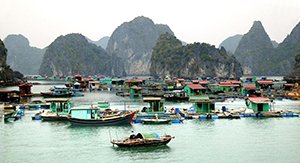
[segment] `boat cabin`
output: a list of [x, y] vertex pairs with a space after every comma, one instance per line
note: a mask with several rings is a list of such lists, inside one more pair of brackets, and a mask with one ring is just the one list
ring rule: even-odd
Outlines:
[[72, 118], [84, 119], [87, 120], [98, 119], [99, 115], [98, 114], [99, 109], [98, 107], [94, 107], [91, 105], [83, 105], [81, 106], [73, 107], [71, 110], [70, 108], [70, 112], [69, 112]]
[[143, 98], [143, 102], [148, 102], [150, 105], [150, 107], [144, 107], [142, 111], [142, 112], [151, 113], [164, 113], [164, 104], [161, 98], [159, 97], [145, 97], [147, 98]]
[[200, 95], [205, 93], [206, 88], [202, 86], [199, 84], [187, 84], [184, 88], [185, 91], [187, 92], [188, 96]]
[[23, 83], [25, 84], [20, 84], [19, 86], [20, 96], [23, 97], [31, 97], [33, 94], [31, 91], [32, 84], [30, 83]]
[[191, 96], [189, 99], [190, 102], [193, 102], [193, 105], [195, 109], [196, 109], [198, 113], [211, 113], [214, 109], [215, 111], [215, 104], [214, 102], [210, 100], [208, 96]]
[[100, 111], [104, 111], [110, 109], [110, 105], [109, 102], [105, 101], [98, 101], [97, 106], [98, 106]]
[[252, 109], [255, 112], [269, 112], [271, 110], [271, 106], [270, 104], [271, 100], [269, 98], [259, 97], [249, 97], [245, 99], [246, 106], [248, 109]]
[[46, 103], [50, 103], [50, 112], [52, 112], [60, 114], [68, 114], [71, 108], [72, 106], [73, 108], [73, 104], [71, 100], [67, 98], [50, 98], [52, 99], [48, 98], [50, 99], [45, 99]]

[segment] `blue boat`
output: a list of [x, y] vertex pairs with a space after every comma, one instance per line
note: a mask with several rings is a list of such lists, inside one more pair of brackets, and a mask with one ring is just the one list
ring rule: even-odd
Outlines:
[[74, 94], [73, 93], [69, 88], [64, 85], [57, 85], [50, 89], [51, 92], [41, 92], [41, 95], [44, 97], [70, 97]]

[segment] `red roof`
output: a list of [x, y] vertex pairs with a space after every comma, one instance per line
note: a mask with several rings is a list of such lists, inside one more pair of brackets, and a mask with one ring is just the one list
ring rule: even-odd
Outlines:
[[188, 84], [187, 86], [192, 89], [206, 89], [204, 87], [198, 84]]
[[192, 80], [192, 83], [199, 83], [199, 80]]
[[211, 83], [207, 80], [199, 80], [199, 84], [208, 84]]
[[227, 80], [226, 82], [233, 84], [242, 84], [242, 82], [237, 80]]
[[260, 84], [266, 84], [270, 85], [274, 83], [273, 82], [272, 80], [258, 80], [257, 83]]
[[132, 80], [127, 80], [124, 82], [130, 83], [143, 82], [143, 80], [139, 79], [130, 79]]
[[241, 85], [237, 84], [233, 84], [228, 82], [220, 82], [220, 84], [218, 85], [223, 86], [235, 87], [239, 87]]
[[251, 102], [258, 103], [265, 103], [270, 102], [270, 99], [269, 98], [261, 97], [249, 97], [249, 99]]
[[244, 84], [243, 87], [247, 90], [256, 90], [256, 86], [253, 84]]

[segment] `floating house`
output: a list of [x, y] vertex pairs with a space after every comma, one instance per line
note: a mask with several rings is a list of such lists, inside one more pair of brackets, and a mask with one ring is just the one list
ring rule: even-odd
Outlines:
[[189, 100], [191, 102], [193, 102], [193, 107], [196, 109], [197, 113], [203, 114], [204, 113], [211, 113], [214, 109], [215, 111], [215, 104], [214, 102], [210, 100], [208, 96], [191, 96]]
[[157, 97], [145, 97], [147, 98], [143, 98], [143, 102], [147, 102], [151, 105], [148, 107], [144, 107], [142, 111], [142, 112], [151, 113], [164, 113], [164, 104], [161, 98]]
[[30, 83], [23, 83], [25, 84], [20, 84], [19, 86], [20, 96], [23, 97], [29, 97], [33, 96], [33, 93], [31, 91], [32, 84]]
[[271, 89], [273, 85], [274, 84], [272, 80], [257, 80], [255, 83], [257, 88], [259, 89], [268, 90], [266, 89]]
[[124, 85], [125, 80], [121, 79], [112, 79], [112, 85], [115, 85], [120, 86]]
[[242, 90], [241, 91], [242, 95], [246, 96], [249, 95], [250, 96], [255, 94], [256, 90], [256, 86], [253, 84], [243, 84], [242, 86]]
[[271, 100], [269, 98], [259, 97], [249, 97], [245, 99], [245, 102], [248, 109], [251, 109], [255, 112], [267, 112], [271, 111]]
[[187, 92], [188, 96], [192, 96], [204, 94], [206, 89], [206, 88], [202, 86], [199, 84], [187, 84], [184, 88], [185, 91]]
[[63, 120], [67, 120], [67, 118], [69, 114], [70, 109], [73, 107], [73, 103], [70, 99], [66, 98], [54, 98], [50, 99], [45, 99], [46, 103], [50, 103], [50, 110], [46, 111], [42, 113], [41, 114], [42, 119], [45, 121], [52, 121]]
[[133, 86], [141, 86], [143, 84], [143, 80], [141, 79], [132, 79], [130, 80], [126, 80], [125, 83], [129, 88]]
[[239, 81], [232, 80], [228, 80], [224, 82], [220, 82], [219, 85], [219, 91], [228, 92], [235, 91], [239, 91], [240, 85], [241, 87], [241, 82]]
[[133, 85], [135, 86], [130, 87], [130, 96], [134, 97], [139, 96], [143, 95], [142, 94], [142, 87], [140, 87]]

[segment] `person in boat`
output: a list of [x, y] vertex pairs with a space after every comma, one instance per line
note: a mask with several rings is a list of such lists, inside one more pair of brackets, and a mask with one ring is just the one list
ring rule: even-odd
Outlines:
[[135, 135], [133, 130], [130, 132], [132, 133], [129, 138], [130, 139], [136, 139], [136, 135]]

